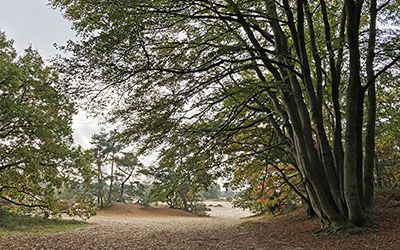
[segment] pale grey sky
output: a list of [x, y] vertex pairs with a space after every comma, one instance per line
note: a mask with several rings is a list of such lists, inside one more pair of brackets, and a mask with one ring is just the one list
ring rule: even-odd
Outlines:
[[[60, 45], [64, 44], [70, 39], [75, 39], [75, 33], [71, 28], [71, 23], [64, 19], [59, 11], [55, 10], [48, 6], [46, 0], [0, 0], [0, 31], [5, 32], [8, 38], [14, 40], [14, 46], [20, 54], [30, 45], [41, 53], [44, 59], [49, 59], [58, 53], [52, 44], [56, 43]], [[86, 148], [90, 146], [90, 138], [92, 134], [99, 131], [96, 119], [87, 117], [87, 115], [82, 111], [74, 117], [73, 125], [75, 142]]]
[[6, 33], [8, 37], [14, 40], [14, 44], [19, 52], [31, 44], [34, 48], [38, 50], [43, 57], [47, 59], [56, 54], [57, 52], [53, 46], [54, 43], [60, 44], [64, 44], [67, 40], [75, 38], [75, 32], [70, 29], [71, 25], [68, 21], [64, 19], [59, 11], [53, 9], [47, 5], [47, 1], [43, 0], [0, 0], [0, 30]]

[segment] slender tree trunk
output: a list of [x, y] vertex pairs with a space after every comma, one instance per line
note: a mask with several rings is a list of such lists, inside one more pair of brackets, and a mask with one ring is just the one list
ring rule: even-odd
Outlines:
[[134, 169], [132, 168], [131, 172], [129, 174], [122, 182], [120, 188], [120, 192], [118, 200], [120, 202], [125, 202], [124, 198], [123, 198], [125, 186], [126, 182], [129, 180], [133, 173]]
[[98, 181], [98, 189], [97, 200], [100, 207], [101, 208], [105, 207], [104, 206], [103, 193], [103, 183], [102, 172], [101, 165], [98, 161], [97, 165], [98, 169], [98, 176], [97, 174]]
[[369, 36], [367, 56], [366, 66], [367, 76], [367, 82], [372, 84], [368, 88], [367, 113], [366, 138], [365, 139], [365, 154], [363, 174], [363, 201], [365, 207], [371, 207], [373, 203], [374, 187], [374, 173], [375, 151], [375, 133], [376, 111], [376, 94], [374, 78], [374, 72], [373, 65], [375, 53], [376, 35], [377, 2], [376, 0], [371, 0], [370, 5], [370, 21]]
[[112, 157], [111, 167], [110, 182], [110, 183], [108, 195], [108, 199], [107, 203], [110, 204], [112, 203], [112, 193], [113, 189], [114, 173], [114, 154]]
[[360, 199], [363, 205], [363, 150], [363, 129], [364, 107], [364, 91], [362, 85], [360, 84], [359, 88], [359, 92], [357, 110], [357, 144], [356, 157], [356, 161], [357, 169], [356, 167], [357, 184], [358, 192], [360, 195]]
[[380, 188], [384, 187], [383, 186], [383, 171], [382, 166], [379, 162], [378, 158], [375, 154], [375, 169], [377, 177], [377, 186]]

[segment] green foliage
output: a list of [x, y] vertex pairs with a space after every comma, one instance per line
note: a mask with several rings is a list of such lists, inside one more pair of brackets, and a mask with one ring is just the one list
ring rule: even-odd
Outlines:
[[[173, 207], [181, 207], [187, 209], [192, 200], [197, 200], [200, 192], [205, 190], [219, 177], [231, 178], [236, 169], [250, 167], [253, 156], [260, 157], [265, 161], [293, 162], [284, 149], [285, 142], [281, 142], [279, 138], [270, 138], [272, 133], [267, 120], [273, 106], [267, 95], [266, 84], [254, 75], [252, 63], [248, 58], [241, 40], [234, 31], [240, 24], [232, 23], [229, 27], [223, 22], [217, 22], [213, 19], [201, 21], [176, 18], [163, 11], [185, 15], [200, 6], [182, 1], [153, 1], [147, 6], [137, 2], [114, 4], [97, 3], [98, 12], [91, 9], [92, 1], [55, 1], [51, 2], [63, 9], [68, 17], [75, 21], [75, 28], [85, 36], [82, 43], [71, 43], [69, 48], [74, 52], [74, 57], [60, 64], [71, 75], [79, 74], [83, 78], [100, 79], [101, 85], [121, 79], [117, 85], [108, 85], [107, 91], [122, 97], [107, 118], [111, 121], [123, 121], [124, 126], [121, 138], [126, 142], [142, 142], [143, 151], [161, 150], [159, 165], [149, 174], [157, 179], [156, 190], [160, 200], [166, 201]], [[90, 91], [98, 97], [92, 109], [104, 111], [103, 107], [115, 101], [103, 92]], [[274, 81], [271, 75], [265, 74], [272, 91], [277, 91], [283, 84]], [[77, 87], [83, 90], [87, 88], [93, 90], [93, 85], [80, 83]], [[111, 66], [107, 66], [109, 58], [120, 58]], [[215, 14], [200, 7], [199, 14]], [[104, 20], [110, 20], [114, 26], [107, 26]], [[272, 150], [266, 148], [276, 145], [283, 146]], [[252, 3], [258, 8], [263, 9], [258, 3]], [[148, 9], [155, 10], [148, 16]], [[179, 13], [180, 5], [184, 13]], [[152, 39], [149, 34], [156, 34]], [[80, 98], [80, 91], [75, 94]]]
[[[359, 10], [371, 3], [355, 1], [335, 1], [327, 6], [317, 1], [186, 1], [105, 1], [83, 0], [72, 1], [52, 0], [53, 5], [62, 9], [83, 39], [78, 42], [71, 42], [64, 48], [74, 54], [71, 58], [59, 61], [60, 67], [70, 77], [80, 80], [74, 98], [82, 98], [84, 92], [93, 112], [103, 114], [111, 122], [122, 124], [121, 136], [126, 143], [138, 143], [143, 153], [160, 151], [159, 160], [149, 172], [155, 179], [155, 191], [160, 199], [174, 206], [189, 210], [190, 204], [198, 200], [198, 194], [207, 189], [220, 177], [232, 179], [237, 189], [243, 190], [240, 204], [258, 211], [276, 212], [299, 202], [295, 194], [307, 203], [305, 184], [323, 221], [328, 227], [347, 223], [347, 215], [357, 214], [362, 219], [349, 222], [360, 225], [365, 222], [356, 182], [361, 182], [362, 133], [363, 106], [357, 100], [366, 81], [365, 70], [358, 68], [366, 62], [365, 56], [376, 50], [376, 66], [380, 67], [398, 57], [398, 29], [386, 27], [378, 32], [377, 46], [371, 50], [367, 49], [369, 17], [366, 10], [357, 21]], [[395, 1], [378, 1], [390, 23], [398, 23], [398, 18]], [[347, 14], [347, 24], [339, 13], [351, 12]], [[394, 68], [391, 73], [398, 74], [398, 68]], [[384, 42], [387, 38], [394, 46]], [[346, 192], [343, 183], [350, 187]], [[334, 197], [333, 202], [325, 197]], [[358, 213], [349, 212], [354, 208]]]
[[199, 216], [209, 216], [208, 211], [211, 211], [211, 209], [207, 207], [208, 206], [204, 203], [200, 201], [195, 201], [197, 202], [192, 202], [189, 206], [189, 207], [188, 211]]
[[0, 236], [7, 236], [24, 233], [28, 233], [43, 234], [52, 233], [63, 232], [76, 229], [85, 226], [85, 223], [79, 221], [73, 220], [44, 219], [44, 218], [35, 217], [24, 215], [20, 215], [12, 213], [5, 209], [0, 209]]
[[156, 195], [154, 191], [149, 188], [144, 191], [140, 193], [139, 198], [137, 202], [139, 204], [142, 206], [147, 208], [152, 206], [151, 205], [152, 203], [157, 202]]
[[376, 202], [379, 207], [381, 205], [386, 206], [391, 206], [391, 205], [395, 206], [399, 206], [400, 204], [400, 187], [398, 186], [394, 186], [396, 187], [378, 187], [376, 191], [377, 201], [378, 202]]
[[377, 95], [378, 105], [377, 110], [376, 143], [376, 180], [379, 187], [385, 187], [400, 186], [400, 104], [400, 99], [399, 95], [400, 91], [400, 84], [399, 80], [389, 73], [385, 74], [380, 78], [381, 85], [377, 89]]
[[155, 179], [154, 184], [154, 192], [156, 193], [159, 200], [167, 203], [170, 207], [183, 209], [191, 212], [198, 211], [201, 206], [202, 205], [196, 204], [202, 200], [201, 192], [205, 190], [211, 185], [212, 185], [214, 176], [208, 171], [207, 167], [211, 158], [207, 158], [203, 155], [196, 155], [189, 153], [196, 148], [191, 148], [191, 142], [175, 141], [175, 146], [162, 151], [158, 165], [153, 168], [150, 172], [151, 176]]
[[269, 165], [265, 166], [261, 165], [258, 170], [251, 166], [247, 169], [238, 170], [235, 174], [233, 184], [239, 186], [242, 190], [234, 197], [233, 204], [238, 207], [247, 208], [254, 213], [259, 214], [275, 214], [289, 211], [301, 205], [303, 201], [299, 197], [287, 183], [283, 179], [280, 172], [276, 168], [278, 166], [292, 183], [297, 183], [297, 188], [301, 187], [299, 181], [300, 177], [296, 169], [289, 165], [279, 164], [275, 167]]
[[[90, 153], [72, 146], [72, 131], [71, 126], [72, 116], [75, 111], [73, 106], [68, 100], [57, 88], [60, 84], [57, 74], [54, 69], [45, 65], [39, 54], [31, 48], [26, 49], [24, 55], [18, 58], [12, 46], [12, 41], [7, 40], [4, 33], [0, 33], [0, 150], [0, 198], [14, 204], [21, 206], [20, 210], [38, 209], [53, 213], [62, 212], [61, 201], [56, 194], [62, 189], [74, 188], [87, 189], [93, 174], [90, 167], [92, 158]], [[91, 198], [83, 192], [74, 198], [90, 202]]]

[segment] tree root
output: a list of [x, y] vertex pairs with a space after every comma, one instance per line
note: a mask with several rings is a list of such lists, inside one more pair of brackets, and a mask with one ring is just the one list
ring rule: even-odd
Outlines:
[[322, 228], [313, 233], [315, 234], [323, 236], [338, 235], [348, 236], [368, 233], [375, 232], [377, 231], [377, 227], [376, 224], [372, 223], [368, 223], [368, 225], [361, 227], [356, 226], [351, 224], [347, 224], [339, 226], [331, 226]]

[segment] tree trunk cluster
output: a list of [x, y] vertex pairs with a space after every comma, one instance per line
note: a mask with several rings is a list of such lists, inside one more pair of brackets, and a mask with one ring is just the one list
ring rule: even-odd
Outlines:
[[[376, 1], [371, 1], [368, 50], [366, 70], [368, 74], [368, 85], [363, 87], [361, 77], [361, 63], [359, 37], [361, 12], [364, 1], [346, 0], [342, 10], [339, 32], [335, 40], [341, 41], [340, 48], [334, 49], [332, 43], [333, 36], [325, 1], [319, 1], [325, 32], [325, 48], [328, 54], [328, 65], [331, 88], [331, 101], [334, 111], [333, 138], [328, 135], [323, 112], [322, 75], [324, 74], [321, 59], [321, 53], [315, 39], [314, 17], [307, 0], [296, 0], [296, 13], [292, 12], [293, 6], [288, 0], [283, 0], [287, 29], [283, 28], [281, 20], [282, 14], [278, 12], [276, 1], [266, 1], [270, 25], [272, 30], [276, 55], [273, 59], [266, 53], [253, 29], [236, 3], [232, 1], [228, 1], [247, 36], [248, 40], [261, 59], [265, 68], [273, 75], [275, 81], [280, 83], [280, 93], [268, 92], [279, 118], [286, 124], [290, 124], [289, 135], [286, 139], [304, 180], [304, 184], [312, 207], [320, 218], [324, 229], [334, 230], [351, 226], [362, 227], [368, 224], [366, 209], [372, 205], [374, 187], [373, 182], [374, 155], [375, 113], [376, 105], [373, 67], [376, 30]], [[348, 66], [349, 70], [347, 78], [342, 80], [342, 58], [345, 48], [344, 41], [347, 41], [349, 58]], [[363, 143], [364, 95], [368, 88], [368, 108], [365, 145]], [[339, 85], [346, 84], [345, 105], [341, 104]], [[257, 75], [263, 82], [266, 78], [260, 66], [256, 66]], [[278, 136], [284, 137], [284, 131], [279, 131], [279, 126], [273, 126]], [[298, 66], [294, 62], [288, 58], [297, 58]], [[270, 124], [276, 122], [273, 117], [269, 117]], [[277, 67], [274, 59], [280, 62]], [[344, 112], [344, 124], [341, 118]], [[312, 62], [316, 68], [311, 67]], [[308, 38], [309, 44], [305, 45]], [[248, 53], [255, 56], [253, 52]]]

